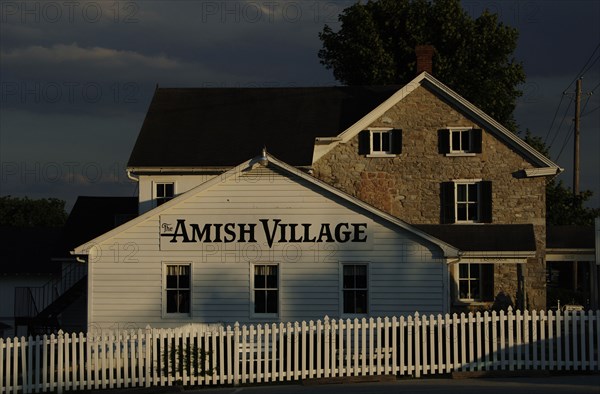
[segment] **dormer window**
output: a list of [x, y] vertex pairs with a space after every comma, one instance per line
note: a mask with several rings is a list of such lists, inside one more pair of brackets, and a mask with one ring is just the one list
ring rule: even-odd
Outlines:
[[359, 132], [359, 154], [368, 156], [369, 157], [394, 157], [402, 152], [402, 130], [386, 128], [373, 128]]
[[470, 156], [482, 152], [482, 131], [483, 130], [463, 127], [452, 127], [439, 131], [439, 151], [447, 156]]
[[161, 205], [168, 201], [174, 197], [174, 182], [168, 183], [155, 183], [155, 196], [156, 206]]

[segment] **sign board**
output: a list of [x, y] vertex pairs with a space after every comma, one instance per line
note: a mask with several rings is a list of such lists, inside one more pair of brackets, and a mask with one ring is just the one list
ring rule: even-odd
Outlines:
[[201, 250], [204, 244], [226, 243], [245, 243], [254, 244], [262, 248], [272, 249], [285, 244], [309, 245], [313, 244], [336, 245], [338, 249], [353, 250], [371, 250], [373, 246], [373, 222], [365, 217], [358, 216], [314, 215], [275, 215], [161, 215], [159, 229], [161, 250]]

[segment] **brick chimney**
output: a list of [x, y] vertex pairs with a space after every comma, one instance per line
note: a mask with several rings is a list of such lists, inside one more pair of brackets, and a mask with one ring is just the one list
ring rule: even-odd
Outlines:
[[418, 75], [425, 71], [430, 74], [432, 74], [433, 55], [436, 49], [431, 45], [418, 45], [415, 47], [416, 57], [416, 74]]

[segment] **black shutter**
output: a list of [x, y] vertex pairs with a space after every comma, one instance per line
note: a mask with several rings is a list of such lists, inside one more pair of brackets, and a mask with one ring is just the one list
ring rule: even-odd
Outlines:
[[359, 133], [359, 154], [361, 155], [365, 155], [370, 153], [371, 152], [370, 141], [370, 131], [366, 130], [364, 130]]
[[482, 153], [482, 130], [480, 129], [472, 129], [471, 132], [471, 152], [474, 153]]
[[444, 154], [450, 153], [450, 133], [448, 129], [444, 129], [442, 130], [438, 130], [438, 143], [439, 153]]
[[441, 221], [441, 224], [450, 224], [455, 222], [455, 203], [454, 182], [441, 182], [441, 189], [440, 193], [441, 197], [441, 213], [440, 217]]
[[401, 154], [402, 152], [402, 130], [400, 129], [395, 129], [391, 131], [392, 135], [392, 149], [391, 153], [396, 154]]
[[492, 223], [492, 181], [482, 181], [479, 188], [480, 194], [480, 211], [481, 217], [480, 222], [487, 223]]
[[494, 264], [480, 264], [481, 285], [482, 293], [481, 295], [482, 301], [494, 301]]

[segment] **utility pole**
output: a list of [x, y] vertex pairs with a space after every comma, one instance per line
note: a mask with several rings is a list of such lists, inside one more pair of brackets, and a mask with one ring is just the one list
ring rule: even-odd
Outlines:
[[574, 145], [573, 186], [573, 193], [576, 197], [579, 193], [579, 155], [580, 151], [579, 149], [580, 141], [579, 143], [580, 135], [580, 108], [581, 100], [582, 82], [582, 78], [578, 78], [576, 83], [575, 104], [574, 133]]
[[[574, 199], [573, 198], [574, 208], [578, 208], [576, 205], [580, 203], [577, 198], [579, 194], [579, 158], [580, 120], [580, 107], [582, 83], [582, 79], [581, 77], [576, 80], [575, 107], [574, 130], [574, 154], [573, 177], [573, 193]], [[579, 280], [578, 277], [578, 261], [573, 261], [573, 289], [577, 289]]]

